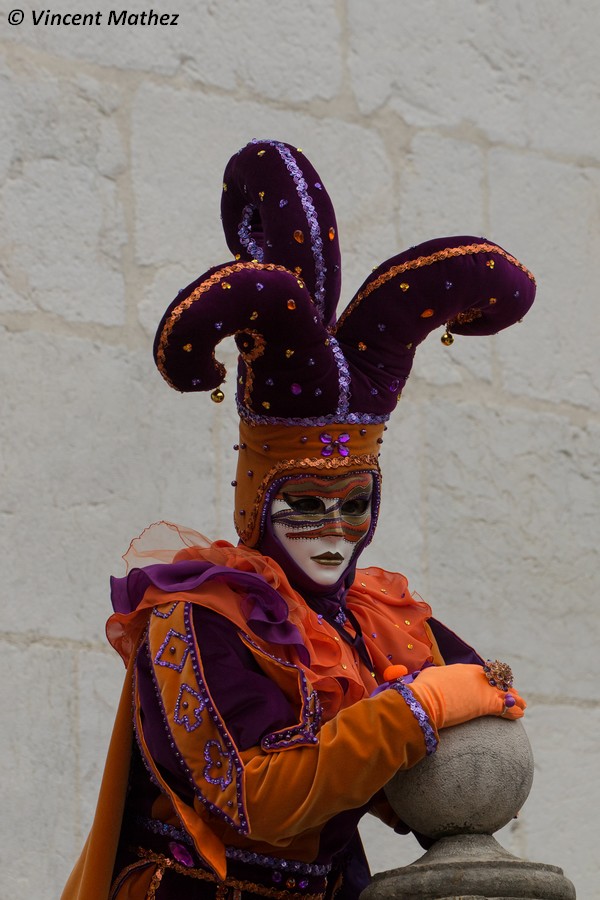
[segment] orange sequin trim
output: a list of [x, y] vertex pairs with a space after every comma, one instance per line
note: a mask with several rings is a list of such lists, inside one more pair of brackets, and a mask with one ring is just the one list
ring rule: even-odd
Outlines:
[[338, 321], [332, 333], [337, 332], [343, 324], [345, 320], [363, 300], [378, 288], [396, 276], [408, 271], [422, 268], [445, 259], [491, 252], [503, 257], [526, 274], [535, 285], [534, 275], [514, 257], [494, 244], [484, 243], [482, 244], [464, 245], [439, 251], [428, 256], [423, 256], [392, 267], [367, 285], [354, 299], [346, 309]]
[[245, 334], [253, 338], [255, 342], [253, 349], [249, 352], [239, 351], [242, 358], [246, 365], [246, 377], [244, 391], [244, 405], [252, 410], [250, 396], [254, 381], [254, 373], [250, 364], [264, 353], [266, 346], [266, 342], [263, 336], [256, 331], [248, 329], [240, 330], [235, 334]]
[[467, 324], [480, 318], [483, 316], [483, 311], [475, 306], [474, 308], [468, 309], [459, 313], [452, 319], [448, 321], [448, 328], [455, 324], [461, 324], [459, 325]]
[[[183, 300], [174, 308], [166, 321], [161, 334], [157, 350], [157, 357], [156, 364], [162, 376], [172, 388], [177, 389], [167, 374], [167, 366], [165, 354], [169, 339], [172, 331], [182, 314], [215, 285], [238, 272], [250, 269], [262, 271], [281, 271], [289, 274], [289, 270], [282, 266], [269, 263], [265, 264], [254, 262], [239, 262], [223, 268], [197, 286], [192, 293]], [[215, 359], [214, 350], [212, 356], [222, 380], [225, 376], [225, 367]]]

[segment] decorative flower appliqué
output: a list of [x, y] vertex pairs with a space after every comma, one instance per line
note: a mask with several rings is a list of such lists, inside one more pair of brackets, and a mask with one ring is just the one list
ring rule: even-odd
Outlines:
[[328, 433], [320, 433], [320, 441], [325, 445], [320, 454], [325, 457], [329, 457], [333, 455], [336, 450], [341, 457], [346, 457], [350, 454], [350, 450], [347, 445], [350, 440], [350, 435], [347, 433], [341, 433], [334, 440], [333, 436]]

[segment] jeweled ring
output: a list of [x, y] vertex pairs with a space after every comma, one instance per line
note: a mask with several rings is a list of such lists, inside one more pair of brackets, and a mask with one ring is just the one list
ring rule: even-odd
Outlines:
[[483, 667], [483, 671], [490, 685], [506, 692], [513, 686], [513, 674], [509, 665], [496, 660], [495, 661], [487, 660]]

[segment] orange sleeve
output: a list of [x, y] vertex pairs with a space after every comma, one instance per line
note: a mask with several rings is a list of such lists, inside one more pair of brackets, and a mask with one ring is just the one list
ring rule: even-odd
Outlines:
[[[344, 710], [320, 728], [317, 745], [299, 748], [293, 752], [264, 753], [259, 747], [241, 753], [245, 769], [246, 793], [250, 834], [254, 840], [265, 841], [274, 846], [285, 847], [293, 837], [308, 829], [319, 827], [341, 811], [362, 806], [382, 787], [397, 770], [413, 766], [426, 755], [427, 747], [422, 727], [413, 711], [402, 696], [393, 688]], [[435, 742], [436, 734], [429, 725], [431, 739]]]
[[[139, 662], [135, 692], [135, 722], [140, 748], [156, 780], [170, 798], [181, 821], [192, 836], [198, 850], [217, 871], [224, 862], [223, 848], [207, 843], [212, 824], [217, 834], [224, 825], [244, 836], [277, 847], [287, 847], [297, 835], [319, 828], [340, 812], [364, 806], [398, 769], [410, 767], [434, 749], [438, 739], [426, 710], [407, 687], [397, 683], [373, 697], [363, 698], [320, 726], [317, 697], [301, 668], [260, 650], [246, 634], [242, 641], [262, 659], [263, 672], [281, 688], [298, 712], [298, 722], [263, 736], [260, 747], [240, 748], [217, 707], [205, 681], [201, 656], [194, 635], [190, 604], [176, 602], [154, 609]], [[151, 693], [173, 749], [145, 743], [152, 735], [150, 708], [144, 701], [143, 666], [148, 666], [157, 689]], [[184, 775], [193, 792], [193, 808], [181, 795], [168, 773]]]

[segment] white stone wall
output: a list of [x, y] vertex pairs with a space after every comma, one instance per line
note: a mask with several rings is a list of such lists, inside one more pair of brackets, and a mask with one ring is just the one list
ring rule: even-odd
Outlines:
[[[165, 517], [217, 536], [233, 538], [230, 512], [235, 420], [230, 387], [225, 404], [171, 393], [154, 369], [150, 345], [158, 318], [179, 287], [228, 255], [218, 225], [221, 174], [228, 157], [252, 136], [280, 138], [303, 147], [320, 172], [337, 206], [347, 301], [371, 267], [411, 244], [445, 233], [485, 234], [515, 253], [538, 277], [538, 301], [523, 324], [493, 339], [459, 339], [447, 350], [435, 335], [423, 346], [384, 445], [385, 501], [380, 531], [367, 559], [405, 572], [438, 615], [483, 652], [510, 661], [531, 704], [526, 718], [537, 762], [534, 790], [521, 816], [502, 835], [506, 847], [523, 856], [563, 866], [583, 900], [599, 897], [598, 661], [598, 503], [600, 403], [598, 284], [600, 280], [600, 58], [597, 47], [600, 7], [591, 0], [453, 0], [278, 0], [155, 0], [154, 9], [179, 14], [178, 26], [107, 25], [108, 11], [126, 7], [104, 2], [102, 23], [90, 26], [33, 25], [29, 3], [22, 25], [9, 25], [7, 14], [20, 0], [5, 0], [0, 17], [0, 314], [3, 411], [1, 514], [4, 592], [0, 638], [3, 799], [0, 896], [17, 900], [56, 898], [89, 827], [122, 674], [120, 663], [103, 639], [110, 573], [121, 574], [119, 554], [148, 523]], [[375, 870], [399, 865], [419, 855], [417, 844], [368, 822], [363, 830]], [[71, 0], [52, 11], [86, 11]]]

